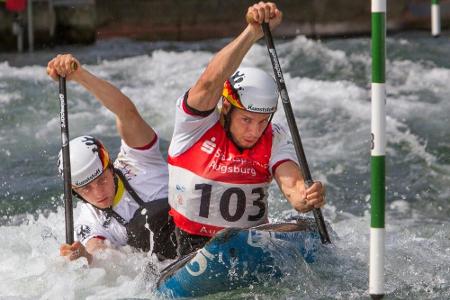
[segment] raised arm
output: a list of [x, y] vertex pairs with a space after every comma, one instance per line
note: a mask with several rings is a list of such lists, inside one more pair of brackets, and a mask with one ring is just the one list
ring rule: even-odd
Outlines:
[[48, 75], [55, 80], [60, 76], [65, 76], [67, 80], [72, 80], [80, 84], [93, 95], [94, 95], [99, 102], [109, 110], [115, 114], [116, 118], [117, 129], [121, 137], [129, 147], [141, 147], [147, 145], [152, 142], [155, 137], [155, 133], [148, 123], [143, 119], [130, 99], [126, 96], [117, 88], [108, 82], [97, 77], [88, 71], [81, 65], [77, 59], [70, 54], [64, 55], [59, 55], [48, 63], [47, 70]]
[[187, 102], [190, 107], [200, 111], [208, 111], [215, 108], [220, 99], [222, 92], [224, 83], [238, 68], [247, 52], [256, 41], [263, 37], [263, 33], [260, 26], [264, 21], [269, 23], [270, 27], [274, 28], [279, 25], [282, 19], [282, 13], [277, 8], [275, 4], [270, 2], [265, 3], [261, 2], [248, 8], [246, 19], [248, 24], [244, 31], [235, 39], [216, 54], [196, 83], [190, 90]]

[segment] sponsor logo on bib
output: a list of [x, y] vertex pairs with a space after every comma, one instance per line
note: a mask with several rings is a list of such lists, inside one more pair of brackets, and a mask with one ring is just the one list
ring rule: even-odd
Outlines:
[[211, 154], [213, 152], [217, 145], [216, 146], [215, 139], [216, 141], [215, 137], [212, 137], [211, 140], [207, 140], [202, 144], [201, 149], [202, 151], [208, 154]]
[[213, 229], [209, 229], [204, 226], [202, 226], [202, 228], [200, 230], [201, 233], [208, 234], [209, 236], [213, 236], [219, 231], [220, 231], [220, 229], [218, 230]]

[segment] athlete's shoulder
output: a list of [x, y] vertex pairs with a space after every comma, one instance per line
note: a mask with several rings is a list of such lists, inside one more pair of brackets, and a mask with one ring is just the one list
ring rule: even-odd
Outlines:
[[219, 122], [220, 116], [218, 109], [216, 109], [206, 116], [201, 116], [194, 114], [190, 114], [183, 110], [183, 108], [178, 108], [178, 112], [175, 119], [175, 124], [172, 139], [168, 151], [170, 157], [175, 157], [180, 155], [189, 149], [204, 136], [206, 132], [207, 132]]
[[282, 124], [273, 122], [271, 125], [272, 125], [272, 131], [273, 135], [284, 135], [288, 134], [288, 130]]
[[95, 207], [89, 203], [83, 202], [81, 202], [77, 205], [79, 205], [79, 220], [89, 221], [92, 222], [97, 220], [102, 217], [105, 213], [101, 210]]
[[164, 173], [167, 168], [167, 164], [161, 152], [159, 142], [159, 138], [157, 135], [154, 140], [144, 147], [138, 148], [129, 147], [123, 140], [121, 146], [120, 151], [114, 163], [114, 168], [121, 170], [128, 179], [140, 174], [147, 174], [150, 167], [152, 172], [160, 172]]
[[277, 123], [272, 123], [272, 133], [273, 141], [275, 144], [280, 142], [288, 140], [290, 141], [291, 139], [290, 134], [287, 128], [281, 124]]
[[77, 239], [84, 244], [91, 238], [94, 236], [99, 235], [104, 236], [104, 224], [107, 218], [104, 212], [87, 203], [80, 203], [79, 208], [80, 212], [74, 227]]

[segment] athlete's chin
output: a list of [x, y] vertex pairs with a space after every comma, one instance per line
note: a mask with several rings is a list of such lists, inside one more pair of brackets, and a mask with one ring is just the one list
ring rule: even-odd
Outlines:
[[245, 149], [249, 149], [254, 147], [257, 141], [242, 141], [239, 143], [239, 147]]
[[111, 206], [112, 204], [112, 200], [108, 198], [106, 198], [96, 202], [96, 206], [99, 208], [107, 208]]

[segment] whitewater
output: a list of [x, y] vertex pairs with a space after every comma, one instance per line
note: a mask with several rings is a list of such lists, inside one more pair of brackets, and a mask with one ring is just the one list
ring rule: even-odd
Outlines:
[[[46, 75], [46, 62], [58, 53], [73, 53], [87, 69], [117, 86], [134, 102], [143, 116], [157, 131], [161, 139], [162, 152], [166, 153], [172, 135], [176, 99], [193, 85], [212, 57], [228, 40], [213, 40], [201, 42], [139, 42], [123, 39], [99, 41], [92, 46], [70, 46], [38, 51], [33, 54], [0, 54], [0, 299], [161, 299], [154, 291], [157, 278], [146, 266], [153, 258], [125, 247], [119, 252], [106, 252], [90, 267], [84, 259], [69, 263], [59, 256], [59, 245], [65, 241], [65, 228], [62, 179], [58, 177], [56, 164], [60, 143], [58, 85]], [[370, 91], [371, 73], [370, 40], [364, 37], [343, 39], [314, 40], [299, 36], [293, 39], [281, 39], [275, 41], [290, 98], [313, 178], [327, 184], [327, 204], [322, 211], [333, 232], [332, 254], [309, 266], [300, 260], [285, 270], [287, 276], [281, 281], [209, 296], [205, 299], [368, 299], [368, 272], [370, 213]], [[386, 216], [386, 299], [450, 299], [450, 291], [450, 66], [448, 38], [433, 39], [425, 32], [409, 32], [389, 36], [387, 40], [386, 87], [387, 91]], [[89, 134], [99, 137], [115, 157], [120, 143], [115, 127], [114, 117], [80, 86], [68, 81], [67, 90], [70, 136]], [[269, 198], [269, 217], [274, 223], [296, 215], [273, 184]], [[272, 69], [265, 44], [254, 45], [242, 65], [262, 68], [272, 75]], [[281, 109], [275, 116], [275, 121], [287, 124]], [[80, 212], [75, 206], [74, 216]]]

